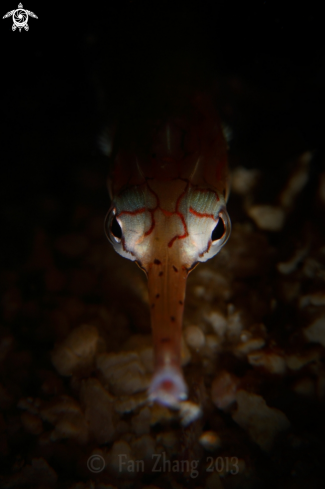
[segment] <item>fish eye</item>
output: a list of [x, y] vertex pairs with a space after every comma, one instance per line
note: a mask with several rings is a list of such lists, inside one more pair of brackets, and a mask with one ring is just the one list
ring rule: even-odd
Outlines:
[[110, 228], [111, 232], [115, 239], [120, 241], [122, 237], [122, 230], [120, 225], [115, 215], [114, 215], [113, 219], [112, 219]]
[[120, 243], [122, 238], [122, 229], [120, 225], [116, 216], [116, 209], [114, 208], [113, 210], [108, 213], [105, 222], [105, 231], [107, 236], [109, 240], [113, 243], [115, 242]]
[[212, 242], [219, 240], [225, 235], [226, 230], [226, 226], [221, 216], [219, 216], [218, 221], [215, 227], [212, 232], [211, 237]]

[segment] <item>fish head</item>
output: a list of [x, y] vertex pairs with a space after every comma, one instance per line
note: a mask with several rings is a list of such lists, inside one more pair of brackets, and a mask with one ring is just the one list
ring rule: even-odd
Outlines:
[[150, 398], [166, 405], [174, 405], [186, 397], [187, 390], [181, 370], [181, 330], [185, 296], [186, 280], [189, 273], [199, 262], [204, 262], [216, 255], [229, 238], [231, 226], [226, 207], [227, 186], [225, 174], [225, 156], [224, 141], [220, 132], [214, 133], [212, 128], [199, 123], [195, 126], [186, 124], [183, 120], [173, 120], [156, 127], [147, 151], [121, 150], [117, 156], [112, 190], [114, 197], [105, 222], [106, 233], [116, 252], [122, 256], [136, 262], [147, 275], [154, 347], [154, 374], [149, 391]]

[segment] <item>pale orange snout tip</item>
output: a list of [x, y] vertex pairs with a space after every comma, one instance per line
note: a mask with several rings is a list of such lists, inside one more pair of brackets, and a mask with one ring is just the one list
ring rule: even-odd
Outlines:
[[148, 393], [150, 401], [155, 401], [168, 407], [177, 407], [181, 401], [184, 401], [187, 397], [187, 388], [181, 371], [177, 368], [170, 366], [165, 366], [158, 370], [154, 375], [151, 382]]

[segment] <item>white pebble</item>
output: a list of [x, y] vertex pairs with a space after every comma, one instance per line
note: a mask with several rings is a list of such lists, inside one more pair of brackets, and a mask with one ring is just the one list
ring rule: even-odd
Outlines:
[[215, 333], [221, 338], [223, 338], [225, 334], [227, 326], [227, 319], [221, 312], [217, 311], [212, 311], [204, 315], [204, 319], [211, 325]]
[[199, 350], [205, 343], [205, 338], [204, 334], [201, 329], [197, 326], [193, 325], [185, 328], [184, 333], [185, 339], [188, 346], [194, 349]]
[[248, 354], [248, 361], [251, 365], [260, 367], [264, 367], [268, 372], [275, 374], [283, 374], [286, 369], [286, 363], [283, 357], [274, 353], [271, 353], [263, 351], [255, 351]]
[[180, 403], [179, 408], [180, 406], [180, 413], [181, 423], [183, 427], [187, 426], [191, 423], [199, 418], [202, 414], [202, 412], [200, 406], [190, 401], [185, 401]]
[[234, 375], [226, 371], [221, 371], [215, 378], [212, 383], [211, 390], [211, 397], [212, 401], [219, 409], [224, 410], [228, 408], [236, 399], [236, 395], [238, 380]]
[[213, 451], [221, 447], [221, 439], [219, 435], [215, 432], [213, 431], [205, 431], [207, 432], [203, 432], [199, 439], [199, 442], [206, 450]]
[[76, 370], [89, 368], [93, 362], [99, 343], [99, 336], [97, 328], [91, 325], [82, 325], [71, 331], [71, 332], [63, 342], [56, 346], [52, 353], [52, 363], [60, 374], [66, 376], [72, 375]]
[[254, 187], [257, 183], [260, 176], [260, 171], [256, 169], [249, 169], [239, 166], [234, 169], [231, 174], [231, 190], [235, 193], [240, 195], [244, 195], [250, 192]]
[[298, 159], [295, 165], [295, 168], [290, 177], [286, 185], [280, 195], [279, 199], [282, 206], [286, 208], [290, 208], [293, 204], [297, 195], [304, 187], [308, 181], [309, 177], [309, 168], [310, 162], [313, 156], [311, 152], [304, 152]]
[[282, 208], [274, 206], [260, 204], [262, 205], [255, 205], [249, 208], [247, 212], [249, 216], [255, 223], [260, 229], [268, 231], [280, 231], [283, 227], [285, 220], [285, 214]]

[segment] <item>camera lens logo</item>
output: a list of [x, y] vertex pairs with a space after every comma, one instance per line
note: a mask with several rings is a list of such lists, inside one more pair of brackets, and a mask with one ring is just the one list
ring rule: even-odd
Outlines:
[[6, 13], [3, 17], [3, 19], [7, 18], [11, 16], [12, 16], [13, 21], [12, 30], [14, 31], [18, 28], [20, 32], [23, 27], [27, 32], [29, 30], [28, 21], [29, 16], [38, 19], [38, 17], [32, 12], [28, 10], [23, 9], [23, 5], [19, 2], [18, 8], [9, 12]]

